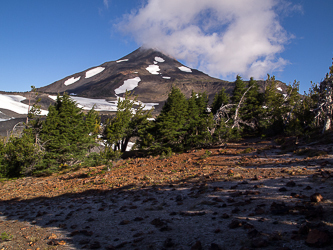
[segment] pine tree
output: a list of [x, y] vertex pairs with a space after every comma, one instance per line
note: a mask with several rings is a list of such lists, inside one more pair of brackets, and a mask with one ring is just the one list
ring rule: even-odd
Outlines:
[[31, 174], [42, 157], [42, 153], [39, 148], [35, 143], [35, 138], [29, 129], [24, 131], [21, 137], [16, 137], [12, 136], [6, 144], [3, 149], [3, 161], [2, 175], [8, 177], [18, 177]]
[[142, 129], [149, 123], [148, 118], [152, 118], [151, 117], [152, 110], [144, 110], [144, 106], [129, 94], [131, 93], [127, 92], [126, 91], [124, 99], [118, 101], [117, 112], [115, 116], [110, 120], [109, 120], [104, 133], [109, 147], [113, 146], [113, 151], [116, 152], [116, 151], [125, 152], [129, 142], [132, 137], [138, 136]]
[[50, 106], [48, 115], [41, 129], [41, 139], [44, 145], [46, 151], [44, 159], [47, 168], [51, 167], [55, 167], [60, 164], [68, 164], [70, 165], [81, 160], [84, 155], [87, 151], [94, 143], [96, 139], [96, 136], [91, 134], [91, 126], [88, 126], [84, 118], [84, 114], [81, 108], [77, 107], [76, 102], [71, 99], [68, 94], [64, 93], [63, 97], [58, 96], [55, 104]]
[[270, 77], [269, 74], [266, 83], [267, 84], [264, 95], [264, 99], [263, 103], [260, 121], [260, 132], [271, 135], [276, 134], [283, 132], [284, 126], [283, 115], [286, 111], [283, 105], [284, 103], [284, 98], [282, 94], [277, 92], [277, 83], [274, 76]]
[[187, 119], [188, 121], [185, 127], [186, 134], [184, 139], [184, 143], [187, 148], [202, 146], [211, 142], [211, 136], [210, 132], [209, 132], [213, 125], [213, 117], [212, 113], [209, 113], [207, 109], [208, 107], [208, 98], [206, 93], [202, 93], [198, 94], [192, 91], [191, 97], [188, 101]]
[[211, 108], [211, 112], [212, 112], [214, 116], [218, 110], [219, 110], [222, 105], [225, 105], [229, 103], [230, 98], [228, 94], [226, 93], [224, 88], [222, 88], [214, 97], [213, 104], [212, 102]]
[[157, 118], [155, 124], [153, 135], [155, 139], [152, 149], [160, 153], [170, 148], [174, 151], [180, 151], [184, 149], [183, 141], [186, 133], [184, 129], [185, 125], [188, 121], [186, 115], [187, 117], [187, 101], [185, 97], [178, 88], [172, 87], [172, 88], [164, 105], [160, 114]]
[[246, 90], [246, 85], [243, 81], [241, 77], [242, 76], [237, 75], [235, 83], [235, 87], [233, 91], [232, 97], [231, 98], [231, 102], [234, 104], [238, 104]]
[[[257, 128], [259, 124], [259, 119], [262, 108], [263, 95], [259, 92], [259, 86], [257, 82], [251, 77], [249, 82], [247, 88], [251, 87], [247, 93], [245, 97], [246, 98], [242, 107], [240, 111], [241, 115], [243, 121], [249, 124], [253, 124], [255, 128]], [[251, 133], [255, 132], [254, 129], [250, 128], [249, 126], [245, 126], [244, 128], [246, 133]]]

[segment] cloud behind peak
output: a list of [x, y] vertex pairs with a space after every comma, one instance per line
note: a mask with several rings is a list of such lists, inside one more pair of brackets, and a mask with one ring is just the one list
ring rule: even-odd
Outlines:
[[279, 56], [290, 37], [280, 24], [276, 11], [276, 7], [280, 0], [188, 0], [148, 0], [143, 7], [123, 17], [122, 21], [118, 24], [118, 28], [127, 34], [131, 34], [138, 43], [146, 47], [158, 48], [180, 60], [185, 61], [189, 66], [197, 68], [213, 76], [231, 80], [238, 74], [246, 78], [253, 77], [262, 78], [273, 71], [281, 70], [288, 62]]

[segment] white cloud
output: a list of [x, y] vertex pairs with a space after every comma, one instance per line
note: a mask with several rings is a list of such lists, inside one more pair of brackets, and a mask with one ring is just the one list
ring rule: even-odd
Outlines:
[[273, 71], [281, 70], [288, 62], [279, 56], [290, 37], [279, 23], [278, 12], [282, 10], [277, 6], [282, 2], [291, 9], [285, 0], [184, 0], [149, 0], [142, 8], [125, 16], [122, 21], [118, 24], [118, 28], [126, 33], [131, 33], [138, 43], [144, 46], [160, 49], [178, 59], [183, 60], [192, 68], [197, 68], [214, 76], [230, 79], [234, 79], [237, 73], [246, 78], [253, 77], [260, 78]]

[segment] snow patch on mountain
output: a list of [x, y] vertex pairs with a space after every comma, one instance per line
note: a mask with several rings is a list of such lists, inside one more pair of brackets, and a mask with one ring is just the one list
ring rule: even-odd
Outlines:
[[78, 81], [79, 79], [80, 81], [81, 76], [80, 76], [76, 78], [73, 77], [68, 79], [64, 82], [64, 86], [65, 84], [67, 86], [72, 84]]
[[102, 72], [105, 68], [103, 67], [97, 67], [93, 69], [87, 71], [86, 74], [85, 78], [89, 78], [94, 76]]
[[179, 66], [181, 67], [178, 67], [181, 71], [190, 73], [193, 71], [191, 69], [184, 66]]
[[[93, 99], [81, 97], [74, 96], [70, 96], [70, 98], [76, 102], [78, 106], [84, 110], [91, 110], [94, 106], [94, 110], [99, 111], [111, 111], [115, 112], [117, 111], [117, 107], [118, 101], [123, 100], [125, 99], [119, 96], [117, 101], [111, 101], [109, 102], [104, 99]], [[143, 110], [149, 110], [155, 106], [159, 105], [159, 103], [143, 103], [139, 101], [135, 103], [137, 104], [141, 104], [145, 106]], [[53, 96], [49, 95], [49, 98], [56, 100], [58, 96]]]
[[134, 77], [136, 78], [129, 79], [124, 81], [124, 84], [118, 88], [114, 90], [116, 94], [119, 94], [124, 93], [127, 91], [125, 90], [130, 91], [137, 87], [139, 82], [141, 81], [140, 77]]
[[155, 61], [160, 62], [161, 63], [166, 61], [162, 58], [160, 57], [155, 57], [155, 59], [154, 57]]
[[282, 91], [282, 88], [281, 87], [277, 87], [277, 90]]
[[78, 105], [80, 107], [85, 110], [90, 110], [94, 107], [95, 110], [98, 111], [117, 111], [117, 102], [108, 102], [104, 99], [94, 99], [79, 97], [75, 96], [71, 96], [71, 100], [72, 98]]
[[[0, 108], [7, 109], [19, 114], [26, 114], [28, 113], [29, 105], [22, 103], [21, 101], [25, 100], [26, 98], [22, 96], [18, 95], [6, 95], [0, 94]], [[47, 115], [48, 113], [49, 112], [45, 110], [41, 110], [41, 115]]]
[[171, 79], [171, 77], [165, 76], [161, 77], [164, 79]]
[[160, 69], [158, 65], [150, 65], [145, 69], [148, 71], [152, 74], [157, 75], [159, 74]]
[[124, 59], [116, 61], [117, 63], [124, 62], [128, 61], [130, 59]]

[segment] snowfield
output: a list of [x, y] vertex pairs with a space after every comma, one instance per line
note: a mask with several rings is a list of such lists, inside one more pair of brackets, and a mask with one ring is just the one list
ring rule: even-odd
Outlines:
[[117, 111], [117, 102], [108, 102], [104, 99], [95, 99], [85, 98], [81, 97], [71, 96], [71, 100], [72, 99], [79, 105], [77, 106], [85, 110], [89, 110], [93, 108], [93, 106], [96, 111]]
[[148, 71], [152, 74], [157, 75], [159, 74], [160, 69], [158, 65], [150, 65], [145, 69]]
[[115, 88], [115, 93], [118, 94], [124, 93], [127, 91], [125, 90], [130, 91], [137, 87], [139, 82], [141, 81], [140, 77], [136, 77], [132, 79], [125, 80], [123, 85], [116, 89]]
[[67, 86], [72, 84], [80, 80], [81, 76], [80, 76], [76, 78], [73, 78], [75, 77], [70, 78], [64, 82], [64, 86], [65, 84]]
[[193, 71], [191, 69], [184, 66], [179, 66], [181, 67], [178, 67], [181, 71], [190, 73]]
[[[93, 106], [96, 111], [111, 111], [116, 112], [117, 110], [117, 105], [118, 101], [113, 101], [109, 102], [104, 99], [93, 99], [81, 97], [74, 96], [70, 96], [70, 98], [76, 102], [78, 106], [84, 110], [88, 110], [92, 109]], [[147, 103], [137, 102], [136, 104], [142, 103], [145, 107], [144, 110], [149, 110], [155, 106], [159, 105], [159, 103]], [[49, 95], [49, 98], [56, 100], [58, 96], [53, 96]], [[122, 100], [125, 98], [119, 97], [118, 96], [118, 100]]]
[[124, 59], [116, 61], [116, 63], [125, 62], [129, 60], [130, 59]]
[[160, 57], [155, 57], [155, 59], [154, 57], [155, 61], [160, 62], [161, 63], [166, 61], [162, 58]]
[[103, 67], [97, 67], [93, 69], [87, 71], [86, 74], [85, 78], [89, 78], [94, 76], [102, 72], [105, 68]]
[[281, 87], [277, 87], [277, 90], [282, 91], [282, 88]]
[[[27, 114], [28, 112], [29, 105], [22, 103], [21, 101], [25, 100], [26, 98], [22, 96], [18, 95], [6, 95], [0, 94], [0, 108], [7, 109], [19, 114]], [[41, 110], [41, 115], [47, 115], [48, 113], [49, 112], [45, 110]]]

